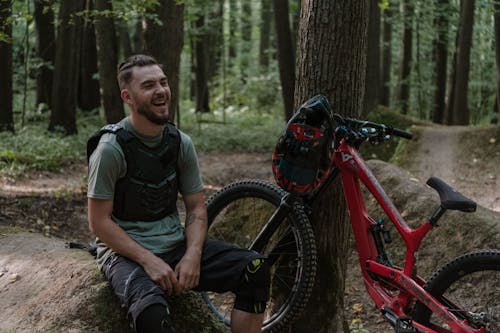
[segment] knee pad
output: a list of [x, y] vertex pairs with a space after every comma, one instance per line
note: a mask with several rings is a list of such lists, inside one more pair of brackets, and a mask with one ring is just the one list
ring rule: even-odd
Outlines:
[[235, 308], [246, 312], [259, 313], [264, 312], [266, 303], [269, 297], [270, 275], [269, 264], [263, 259], [258, 258], [253, 260], [248, 264], [245, 267], [239, 289], [236, 294]]

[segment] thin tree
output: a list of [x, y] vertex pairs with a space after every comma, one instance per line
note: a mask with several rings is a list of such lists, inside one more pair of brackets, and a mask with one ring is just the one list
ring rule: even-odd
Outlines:
[[82, 50], [80, 62], [79, 84], [78, 93], [78, 107], [84, 111], [89, 111], [98, 108], [100, 105], [100, 99], [99, 82], [96, 77], [95, 77], [98, 71], [97, 66], [97, 53], [95, 32], [94, 28], [94, 24], [89, 13], [93, 8], [93, 0], [85, 0], [85, 8], [86, 10], [83, 16], [84, 20], [82, 30]]
[[449, 8], [449, 0], [436, 0], [436, 10], [435, 25], [436, 33], [433, 48], [435, 80], [434, 105], [432, 116], [432, 121], [436, 123], [443, 123], [444, 119], [446, 102], [446, 91], [447, 69], [448, 48]]
[[390, 93], [391, 73], [392, 51], [391, 53], [392, 41], [392, 17], [393, 9], [390, 3], [383, 11], [383, 26], [382, 45], [381, 78], [380, 91], [379, 95], [380, 99], [380, 104], [386, 106], [390, 106]]
[[500, 113], [500, 1], [496, 0], [494, 2], [494, 25], [495, 47], [496, 71], [496, 98], [494, 112], [496, 113]]
[[173, 122], [175, 116], [179, 111], [179, 91], [180, 69], [180, 58], [183, 45], [183, 38], [184, 32], [183, 28], [184, 22], [184, 3], [176, 0], [165, 0], [158, 6], [150, 11], [151, 13], [156, 14], [158, 19], [163, 23], [160, 25], [156, 24], [155, 20], [149, 19], [146, 20], [146, 30], [144, 33], [145, 51], [155, 57], [158, 61], [164, 65], [164, 69], [168, 77], [170, 87], [172, 92], [172, 96], [170, 108], [170, 117]]
[[116, 123], [125, 116], [124, 108], [116, 78], [116, 68], [118, 61], [118, 46], [116, 36], [115, 24], [112, 16], [106, 15], [106, 13], [111, 13], [113, 9], [111, 0], [95, 0], [95, 8], [98, 13], [95, 19], [95, 29], [97, 50], [99, 79], [101, 90], [101, 98], [107, 123]]
[[77, 133], [76, 119], [78, 79], [81, 42], [81, 29], [78, 17], [74, 14], [83, 12], [84, 4], [81, 0], [66, 0], [61, 3], [58, 16], [59, 24], [57, 38], [57, 45], [55, 62], [54, 77], [52, 89], [52, 105], [50, 121], [48, 131], [61, 131], [68, 135]]
[[36, 47], [37, 55], [41, 62], [36, 75], [37, 88], [36, 89], [36, 105], [45, 104], [50, 110], [52, 106], [51, 99], [53, 76], [53, 69], [55, 58], [56, 45], [55, 41], [54, 12], [52, 6], [53, 0], [36, 0], [35, 3], [34, 19], [35, 23], [36, 39]]
[[252, 1], [241, 1], [240, 32], [241, 30], [241, 46], [239, 58], [240, 58], [240, 66], [241, 78], [245, 83], [248, 75], [248, 70], [250, 66], [252, 45]]
[[401, 4], [403, 8], [404, 28], [403, 35], [403, 44], [399, 81], [399, 87], [397, 99], [403, 114], [407, 114], [409, 109], [410, 85], [410, 78], [412, 62], [413, 36], [413, 5], [410, 0], [403, 0]]
[[458, 34], [457, 55], [456, 72], [455, 85], [454, 104], [453, 109], [452, 124], [457, 125], [465, 125], [469, 124], [469, 112], [467, 102], [468, 83], [469, 79], [470, 55], [472, 44], [472, 35], [474, 19], [474, 0], [462, 0], [460, 16], [460, 22]]
[[290, 25], [288, 0], [274, 0], [275, 27], [277, 38], [277, 47], [278, 61], [284, 107], [285, 119], [288, 120], [293, 114], [294, 106], [295, 72], [295, 56], [292, 41], [292, 35]]
[[13, 73], [12, 40], [12, 6], [12, 1], [8, 0], [0, 0], [0, 71], [2, 74], [2, 78], [0, 81], [0, 131], [10, 131], [14, 132], [13, 109]]
[[201, 13], [198, 13], [198, 17], [192, 22], [194, 33], [191, 34], [192, 39], [191, 43], [192, 47], [192, 70], [194, 74], [194, 85], [195, 107], [196, 112], [206, 113], [210, 111], [209, 102], [208, 75], [207, 71], [208, 63], [207, 51], [208, 45], [206, 44], [207, 36], [207, 28], [205, 24], [205, 12]]
[[269, 66], [269, 58], [270, 56], [269, 51], [271, 31], [272, 6], [272, 2], [268, 0], [261, 0], [261, 18], [260, 33], [259, 56], [259, 63], [262, 71], [266, 73]]
[[230, 68], [233, 64], [237, 56], [236, 37], [236, 33], [238, 30], [238, 21], [237, 19], [239, 11], [238, 12], [237, 0], [228, 0], [229, 4], [229, 25], [228, 48], [228, 65]]
[[[299, 45], [295, 99], [296, 106], [319, 92], [327, 97], [335, 111], [350, 116], [359, 116], [363, 108], [365, 80], [368, 16], [369, 10], [367, 1], [348, 1], [311, 0], [302, 2], [301, 17], [299, 32]], [[349, 244], [349, 225], [347, 221], [346, 207], [342, 196], [339, 182], [334, 182], [314, 206], [312, 221], [318, 249], [318, 269], [316, 282], [309, 302], [302, 318], [297, 321], [292, 328], [292, 332], [344, 332], [344, 294], [347, 252]]]
[[380, 13], [379, 0], [370, 0], [369, 3], [370, 10], [369, 11], [369, 23], [367, 41], [368, 45], [367, 49], [366, 72], [366, 78], [364, 108], [363, 114], [365, 115], [373, 111], [377, 107], [379, 100], [380, 67], [380, 33], [381, 17]]

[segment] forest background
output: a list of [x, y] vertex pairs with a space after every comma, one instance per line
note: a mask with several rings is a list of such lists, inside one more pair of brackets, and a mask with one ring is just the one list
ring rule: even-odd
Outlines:
[[[132, 53], [148, 52], [165, 64], [174, 95], [173, 115], [178, 126], [192, 135], [199, 150], [237, 149], [271, 151], [273, 142], [267, 138], [277, 136], [285, 121], [302, 101], [294, 101], [296, 45], [301, 5], [298, 0], [252, 1], [225, 0], [111, 1], [0, 0], [0, 130], [0, 170], [11, 174], [32, 168], [55, 169], [72, 160], [83, 160], [85, 139], [105, 123], [118, 121], [125, 113], [115, 82], [116, 64]], [[498, 119], [498, 94], [499, 22], [498, 3], [490, 0], [382, 1], [371, 2], [368, 36], [365, 103], [363, 114], [369, 114], [378, 104], [420, 119], [446, 124], [482, 124]]]

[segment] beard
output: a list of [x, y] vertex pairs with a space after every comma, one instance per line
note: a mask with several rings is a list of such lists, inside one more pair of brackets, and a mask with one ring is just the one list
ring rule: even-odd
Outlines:
[[137, 107], [137, 109], [138, 113], [142, 115], [148, 119], [148, 120], [157, 125], [164, 125], [168, 123], [169, 121], [169, 114], [168, 112], [160, 115], [151, 111], [149, 107], [145, 105], [141, 105]]

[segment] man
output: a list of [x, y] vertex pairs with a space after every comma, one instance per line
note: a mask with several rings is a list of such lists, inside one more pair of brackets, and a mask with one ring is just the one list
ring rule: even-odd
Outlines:
[[[232, 291], [237, 295], [231, 318], [232, 332], [260, 332], [269, 289], [269, 268], [261, 255], [218, 241], [207, 239], [207, 218], [203, 188], [196, 155], [191, 139], [168, 122], [171, 93], [166, 76], [156, 60], [146, 55], [134, 55], [118, 66], [118, 79], [122, 99], [130, 107], [131, 115], [115, 125], [109, 125], [88, 141], [89, 166], [88, 209], [89, 228], [98, 238], [98, 263], [123, 305], [127, 307], [135, 332], [173, 332], [168, 320], [168, 307], [165, 295], [179, 295], [191, 289], [221, 292]], [[182, 228], [175, 204], [178, 192], [181, 193], [186, 210], [186, 221]]]

